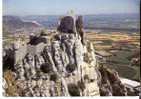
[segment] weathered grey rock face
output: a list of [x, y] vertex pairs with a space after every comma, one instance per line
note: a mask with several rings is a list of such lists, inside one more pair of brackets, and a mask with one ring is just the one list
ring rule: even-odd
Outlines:
[[[79, 37], [72, 33], [73, 34], [64, 33], [60, 33], [55, 36], [55, 40], [50, 43], [42, 44], [38, 51], [38, 45], [33, 45], [31, 46], [27, 45], [27, 51], [25, 55], [22, 55], [23, 58], [18, 58], [18, 61], [15, 61], [14, 70], [15, 76], [15, 80], [17, 80], [16, 84], [21, 91], [18, 96], [70, 96], [69, 89], [69, 83], [73, 83], [77, 85], [78, 83], [76, 82], [80, 82], [82, 81], [85, 74], [83, 73], [87, 72], [86, 74], [88, 75], [90, 79], [95, 79], [96, 81], [96, 78], [92, 78], [98, 74], [94, 73], [95, 72], [94, 68], [94, 64], [89, 67], [85, 66], [85, 61], [83, 60], [85, 51], [84, 52], [84, 46], [82, 45], [80, 37]], [[31, 49], [35, 48], [37, 49], [33, 51], [28, 49], [30, 49], [30, 47], [32, 47]], [[82, 94], [83, 90], [78, 93], [83, 96], [85, 94]], [[85, 69], [81, 67], [89, 68], [91, 69]], [[56, 74], [55, 76], [50, 76], [53, 75]], [[97, 91], [99, 92], [99, 88]], [[97, 80], [96, 82], [93, 83], [97, 83]], [[97, 84], [96, 87], [98, 88]], [[79, 89], [77, 90], [82, 90], [80, 89]], [[93, 57], [92, 55], [91, 58]]]
[[76, 40], [76, 38], [74, 34], [60, 34], [61, 40], [61, 45], [63, 50], [66, 54], [67, 55], [66, 58], [67, 56], [69, 60], [69, 64], [75, 64], [74, 51], [74, 44]]
[[8, 87], [6, 80], [3, 78], [2, 87], [3, 90], [2, 91], [3, 96], [7, 96], [6, 90]]
[[75, 33], [74, 29], [75, 25], [74, 22], [75, 24], [74, 19], [74, 18], [70, 16], [66, 16], [63, 18], [62, 19], [60, 23], [60, 26], [58, 27], [58, 31], [66, 33]]
[[30, 36], [30, 41], [26, 44], [20, 44], [23, 42], [18, 41], [14, 43], [12, 49], [5, 50], [3, 55], [4, 59], [4, 66], [10, 64], [12, 67], [12, 71], [11, 75], [13, 78], [13, 82], [3, 80], [3, 90], [4, 88], [3, 95], [6, 96], [12, 96], [11, 93], [7, 93], [7, 88], [9, 91], [13, 83], [18, 91], [13, 96], [29, 96], [35, 97], [56, 96], [113, 96], [137, 95], [132, 88], [127, 89], [121, 82], [116, 72], [110, 72], [105, 68], [101, 67], [97, 67], [97, 61], [95, 55], [95, 51], [92, 43], [88, 41], [84, 45], [84, 35], [83, 28], [81, 20], [77, 20], [76, 25], [74, 17], [67, 16], [62, 19], [58, 28], [59, 33], [55, 33], [56, 35], [51, 39], [46, 35], [42, 34], [39, 36]]
[[100, 67], [99, 69], [102, 76], [100, 87], [101, 85], [100, 90], [102, 96], [127, 96], [127, 90], [125, 86], [125, 85], [122, 84], [116, 71], [111, 71], [103, 67]]
[[44, 81], [46, 80], [38, 79], [40, 80], [30, 80], [22, 81], [18, 81], [17, 85], [18, 87], [21, 91], [19, 94], [19, 96], [29, 96], [27, 97], [31, 96], [35, 96], [37, 97], [44, 96], [50, 96], [49, 89], [49, 87], [48, 82], [49, 84], [48, 80]]
[[[23, 59], [21, 57], [16, 60], [19, 60], [14, 62], [14, 68], [12, 72], [12, 76], [16, 82], [15, 84], [20, 91], [17, 92], [16, 96], [30, 96], [34, 97], [34, 96], [38, 97], [51, 96], [106, 96], [118, 96], [135, 95], [139, 95], [131, 88], [126, 88], [121, 82], [118, 76], [117, 72], [112, 72], [107, 69], [108, 68], [101, 67], [97, 67], [97, 62], [95, 56], [93, 44], [87, 41], [85, 46], [82, 45], [80, 37], [73, 34], [64, 33], [60, 33], [55, 36], [55, 40], [50, 43], [42, 44], [44, 45], [40, 48], [36, 47], [37, 53], [36, 52], [32, 52], [28, 50], [27, 51], [26, 53], [22, 55]], [[4, 81], [3, 89], [5, 89], [3, 93], [4, 96], [9, 96], [9, 95], [6, 91], [7, 88], [6, 81]], [[27, 50], [29, 47], [28, 45]], [[34, 46], [31, 47], [34, 48]]]

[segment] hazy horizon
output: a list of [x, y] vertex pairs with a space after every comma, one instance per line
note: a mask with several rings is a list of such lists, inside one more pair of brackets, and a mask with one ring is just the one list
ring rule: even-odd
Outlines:
[[[3, 14], [3, 16], [18, 16], [22, 17], [29, 16], [62, 16], [67, 14], [43, 14], [45, 15], [41, 14], [37, 14], [25, 15], [21, 15], [7, 14]], [[102, 14], [75, 14], [78, 15], [88, 16], [86, 15], [91, 16], [91, 15], [93, 16], [97, 15], [95, 16], [100, 15], [129, 15], [127, 14], [131, 15], [133, 14], [137, 15], [141, 15], [138, 13], [107, 13], [109, 14], [105, 13], [100, 13]]]

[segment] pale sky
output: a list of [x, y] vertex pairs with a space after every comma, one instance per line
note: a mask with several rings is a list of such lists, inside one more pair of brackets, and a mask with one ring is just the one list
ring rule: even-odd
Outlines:
[[64, 14], [72, 9], [75, 13], [80, 14], [104, 14], [121, 13], [139, 13], [140, 0], [3, 0], [3, 14], [6, 15], [6, 14], [11, 15], [51, 15]]

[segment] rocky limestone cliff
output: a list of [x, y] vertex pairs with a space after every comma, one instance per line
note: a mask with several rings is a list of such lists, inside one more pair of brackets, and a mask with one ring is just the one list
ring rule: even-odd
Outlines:
[[[30, 42], [26, 43], [16, 41], [11, 48], [4, 51], [3, 58], [3, 66], [10, 66], [9, 70], [3, 73], [3, 96], [29, 96], [33, 97], [37, 96], [38, 97], [43, 96], [41, 97], [48, 96], [120, 96], [133, 95], [137, 95], [140, 93], [132, 89], [127, 88], [121, 81], [116, 71], [111, 70], [104, 66], [99, 65], [98, 61], [97, 61], [94, 48], [92, 43], [85, 39], [85, 44], [82, 44], [82, 39], [79, 34], [75, 32], [71, 33], [69, 29], [69, 33], [66, 32], [64, 33], [60, 31], [53, 34], [50, 37], [46, 35], [34, 36], [30, 36]], [[71, 25], [68, 29], [73, 28]]]
[[[52, 41], [51, 41], [43, 35], [42, 38], [46, 38], [46, 42], [41, 42], [38, 44], [34, 45], [29, 43], [30, 44], [18, 46], [19, 47], [14, 50], [14, 67], [12, 73], [13, 77], [16, 81], [16, 86], [19, 90], [20, 88], [20, 94], [19, 92], [15, 93], [17, 97], [18, 96], [85, 96], [100, 95], [99, 90], [99, 88], [97, 82], [98, 76], [96, 72], [96, 62], [95, 55], [94, 53], [92, 44], [89, 42], [87, 42], [87, 46], [83, 46], [81, 43], [81, 38], [75, 34], [59, 33], [54, 36]], [[78, 91], [75, 94], [74, 90]], [[75, 89], [72, 88], [74, 87]]]
[[[116, 71], [110, 70], [105, 67], [101, 66], [99, 66], [96, 60], [93, 44], [91, 42], [87, 41], [86, 40], [86, 45], [82, 45], [80, 37], [74, 34], [60, 33], [55, 35], [54, 35], [52, 39], [51, 40], [45, 36], [39, 37], [40, 38], [45, 38], [46, 42], [41, 42], [35, 45], [28, 43], [30, 44], [21, 45], [16, 50], [15, 48], [13, 57], [15, 61], [13, 70], [10, 73], [11, 82], [8, 81], [7, 77], [4, 76], [4, 82], [3, 89], [4, 87], [4, 92], [3, 92], [5, 96], [125, 96], [130, 94], [127, 90], [127, 89], [121, 82]], [[10, 88], [11, 88], [14, 87], [15, 89], [14, 93], [10, 94]], [[136, 94], [133, 90], [132, 95], [136, 95]], [[19, 56], [20, 54], [20, 57], [16, 57]]]

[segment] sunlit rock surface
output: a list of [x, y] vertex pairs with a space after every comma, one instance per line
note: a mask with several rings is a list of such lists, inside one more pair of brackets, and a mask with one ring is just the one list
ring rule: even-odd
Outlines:
[[[136, 89], [130, 88], [126, 86], [121, 82], [117, 72], [102, 66], [98, 66], [97, 60], [96, 60], [94, 48], [92, 43], [88, 41], [86, 41], [86, 45], [82, 45], [80, 37], [73, 34], [63, 33], [59, 33], [54, 36], [53, 41], [50, 41], [50, 43], [44, 43], [42, 42], [36, 45], [29, 44], [25, 45], [23, 45], [17, 49], [13, 51], [14, 55], [9, 57], [13, 57], [15, 61], [14, 62], [14, 67], [11, 72], [9, 79], [12, 79], [11, 82], [4, 76], [3, 83], [3, 95], [6, 96], [31, 96], [35, 97], [35, 96], [39, 97], [50, 96], [115, 96], [138, 95], [139, 93]], [[15, 88], [14, 94], [11, 94], [9, 90], [13, 87], [14, 89]], [[22, 50], [24, 50], [24, 53], [22, 53]], [[18, 57], [16, 56], [21, 55]], [[14, 84], [14, 88], [13, 85], [12, 84]]]
[[65, 29], [64, 26], [60, 27], [59, 32], [54, 33], [50, 38], [48, 36], [43, 34], [39, 36], [35, 35], [31, 35], [28, 43], [23, 43], [18, 41], [13, 44], [12, 48], [4, 50], [3, 59], [3, 65], [10, 67], [3, 75], [3, 96], [14, 96], [37, 97], [58, 96], [125, 96], [130, 95], [134, 96], [139, 95], [139, 91], [137, 89], [124, 85], [121, 81], [119, 76], [117, 72], [113, 70], [109, 70], [107, 67], [99, 65], [99, 64], [96, 58], [95, 51], [93, 44], [87, 40], [85, 40], [85, 44], [86, 45], [82, 44], [80, 35], [75, 30], [74, 24], [72, 22], [74, 21], [67, 22], [68, 21], [64, 21]]
[[[12, 72], [15, 74], [13, 78], [16, 80], [16, 85], [20, 90], [20, 91], [17, 96], [75, 96], [75, 94], [70, 93], [72, 89], [68, 89], [68, 85], [72, 84], [72, 88], [74, 83], [77, 87], [81, 81], [83, 84], [82, 88], [78, 86], [77, 88], [78, 91], [76, 96], [87, 96], [100, 95], [99, 92], [99, 88], [97, 82], [98, 77], [96, 71], [95, 72], [96, 64], [96, 63], [93, 50], [93, 46], [92, 46], [89, 41], [88, 47], [87, 45], [82, 45], [81, 40], [81, 38], [72, 33], [73, 34], [63, 33], [59, 33], [54, 36], [54, 40], [50, 43], [46, 43], [42, 42], [36, 45], [30, 44], [19, 46], [16, 50], [12, 50], [14, 51], [14, 56], [13, 58], [15, 59], [14, 63], [14, 67]], [[84, 54], [86, 54], [86, 53], [93, 54], [86, 59], [90, 60], [88, 64], [88, 62], [84, 60]], [[84, 79], [85, 76], [88, 76], [88, 79]], [[94, 86], [94, 89], [91, 87], [90, 86]], [[24, 53], [21, 52], [24, 50]], [[16, 56], [20, 55], [20, 57]]]

